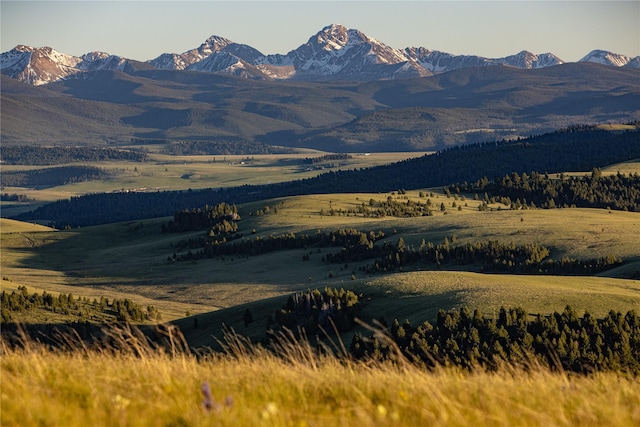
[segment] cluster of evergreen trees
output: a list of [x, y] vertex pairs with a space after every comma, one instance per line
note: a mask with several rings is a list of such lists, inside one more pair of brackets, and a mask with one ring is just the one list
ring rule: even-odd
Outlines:
[[495, 240], [490, 240], [460, 244], [456, 243], [456, 237], [452, 236], [452, 244], [447, 237], [443, 243], [435, 245], [423, 239], [419, 247], [407, 246], [403, 238], [399, 238], [396, 244], [386, 241], [383, 245], [371, 246], [358, 245], [346, 248], [336, 254], [329, 254], [324, 257], [327, 262], [341, 263], [371, 259], [375, 259], [372, 265], [361, 267], [366, 273], [387, 272], [398, 270], [415, 264], [440, 268], [445, 266], [466, 265], [480, 265], [483, 272], [505, 272], [523, 274], [591, 275], [621, 264], [621, 260], [613, 255], [597, 259], [579, 260], [565, 256], [558, 260], [550, 259], [550, 249], [534, 243], [517, 245], [512, 242], [506, 243]]
[[[588, 275], [603, 271], [621, 264], [621, 260], [613, 255], [595, 259], [580, 260], [565, 256], [560, 259], [552, 259], [548, 248], [534, 243], [519, 245], [492, 240], [459, 244], [455, 235], [444, 239], [443, 243], [437, 244], [423, 240], [418, 247], [406, 245], [402, 236], [394, 243], [386, 241], [381, 244], [376, 244], [387, 236], [382, 232], [362, 232], [358, 230], [344, 228], [332, 231], [309, 233], [287, 233], [265, 237], [246, 238], [239, 232], [235, 221], [233, 227], [219, 228], [228, 222], [219, 218], [227, 218], [235, 207], [224, 203], [215, 208], [176, 213], [173, 224], [199, 224], [201, 228], [209, 226], [208, 235], [186, 239], [176, 244], [177, 249], [190, 249], [184, 254], [174, 254], [168, 258], [168, 262], [183, 261], [193, 261], [198, 259], [231, 256], [254, 256], [282, 250], [335, 247], [341, 247], [340, 251], [323, 255], [322, 262], [341, 264], [373, 260], [372, 264], [359, 268], [367, 274], [394, 271], [417, 265], [436, 268], [459, 265], [478, 265], [484, 271], [526, 274], [547, 274]], [[206, 221], [211, 218], [217, 224], [212, 227]], [[190, 219], [185, 223], [178, 221], [182, 217]], [[303, 260], [309, 260], [309, 255], [305, 254]], [[219, 216], [210, 212], [220, 212]]]
[[304, 164], [313, 164], [322, 163], [326, 162], [333, 161], [347, 160], [352, 159], [352, 155], [345, 153], [337, 153], [335, 154], [328, 154], [321, 156], [310, 158], [305, 158], [303, 161]]
[[68, 147], [56, 146], [52, 147], [32, 146], [3, 146], [1, 156], [2, 162], [6, 164], [25, 165], [58, 165], [79, 162], [92, 162], [112, 160], [139, 162], [143, 162], [147, 160], [147, 154], [141, 150], [89, 147]]
[[162, 224], [161, 229], [162, 233], [172, 233], [192, 231], [208, 230], [213, 231], [213, 234], [228, 233], [238, 231], [237, 222], [241, 219], [236, 206], [222, 202], [214, 206], [206, 205], [204, 209], [199, 208], [195, 209], [186, 209], [178, 211], [174, 214], [174, 219], [165, 224]]
[[361, 310], [361, 303], [357, 294], [350, 290], [326, 288], [321, 291], [317, 289], [294, 293], [288, 299], [285, 305], [275, 313], [275, 320], [279, 326], [296, 332], [298, 328], [304, 328], [307, 334], [316, 334], [322, 331], [331, 334], [335, 332], [345, 332], [351, 329], [355, 324], [355, 319]]
[[612, 310], [602, 319], [597, 319], [587, 312], [581, 317], [568, 305], [562, 313], [555, 312], [549, 316], [538, 315], [533, 318], [520, 308], [501, 308], [497, 318], [487, 317], [477, 310], [472, 312], [466, 308], [446, 312], [440, 309], [435, 326], [426, 321], [414, 327], [407, 319], [402, 325], [396, 320], [386, 330], [388, 339], [380, 339], [376, 336], [364, 337], [359, 334], [354, 336], [350, 346], [350, 352], [355, 359], [394, 360], [403, 357], [420, 366], [431, 368], [437, 366], [482, 367], [495, 370], [503, 362], [526, 365], [536, 362], [551, 368], [577, 372], [588, 372], [606, 370], [622, 371], [640, 374], [640, 318], [634, 310], [624, 314]]
[[574, 177], [568, 177], [563, 174], [558, 174], [556, 178], [552, 178], [548, 175], [535, 172], [519, 174], [515, 172], [500, 178], [490, 181], [485, 177], [473, 183], [466, 183], [448, 186], [446, 190], [452, 192], [484, 193], [484, 202], [498, 202], [508, 205], [513, 209], [517, 209], [536, 206], [545, 208], [566, 207], [606, 208], [636, 212], [640, 212], [640, 175], [636, 174], [628, 175], [620, 174], [604, 176], [599, 168], [594, 168], [590, 176]]
[[178, 244], [177, 247], [188, 247], [192, 249], [200, 249], [195, 252], [190, 251], [186, 254], [176, 255], [170, 261], [186, 261], [223, 256], [254, 256], [282, 250], [330, 247], [352, 247], [356, 245], [373, 246], [376, 241], [386, 237], [382, 231], [365, 233], [352, 228], [342, 228], [337, 230], [324, 232], [318, 230], [314, 233], [287, 233], [265, 237], [261, 236], [256, 236], [252, 238], [245, 238], [239, 233], [222, 236], [213, 236], [192, 238]]
[[17, 291], [8, 292], [2, 291], [0, 298], [2, 324], [7, 324], [13, 321], [12, 313], [39, 310], [43, 310], [62, 315], [77, 317], [83, 320], [97, 319], [103, 321], [110, 319], [120, 322], [139, 322], [161, 320], [161, 315], [154, 306], [148, 306], [144, 309], [129, 299], [114, 299], [110, 304], [107, 298], [102, 297], [99, 301], [95, 299], [91, 302], [86, 298], [75, 298], [71, 293], [67, 294], [61, 293], [57, 296], [45, 291], [41, 293], [29, 293], [26, 287], [20, 285]]
[[404, 202], [395, 199], [389, 195], [385, 201], [378, 201], [371, 198], [368, 203], [363, 202], [354, 208], [348, 209], [336, 209], [332, 207], [327, 210], [321, 209], [320, 215], [337, 216], [358, 216], [366, 218], [380, 218], [388, 216], [397, 217], [407, 217], [432, 216], [434, 208], [440, 209], [429, 198], [424, 202], [408, 199]]

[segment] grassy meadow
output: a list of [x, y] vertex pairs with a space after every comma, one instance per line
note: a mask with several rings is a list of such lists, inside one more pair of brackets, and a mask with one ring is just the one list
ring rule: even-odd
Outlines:
[[507, 367], [497, 372], [464, 372], [453, 369], [442, 369], [426, 373], [409, 364], [385, 365], [342, 362], [332, 357], [319, 358], [307, 344], [286, 346], [278, 356], [258, 350], [252, 352], [240, 346], [230, 355], [201, 360], [187, 353], [152, 351], [125, 333], [119, 337], [129, 339], [132, 351], [118, 354], [88, 351], [53, 353], [33, 344], [22, 350], [3, 349], [0, 365], [2, 370], [1, 421], [3, 426], [85, 426], [89, 419], [92, 425], [117, 426], [203, 426], [208, 425], [245, 426], [395, 426], [422, 425], [445, 426], [513, 426], [550, 425], [631, 426], [640, 423], [640, 383], [637, 377], [620, 376], [614, 373], [599, 373], [588, 376], [575, 376], [534, 368]]
[[[214, 347], [222, 337], [222, 323], [254, 343], [264, 336], [267, 321], [293, 291], [329, 287], [351, 289], [363, 295], [362, 318], [368, 321], [381, 317], [417, 322], [434, 319], [439, 309], [478, 308], [487, 316], [504, 307], [520, 306], [532, 313], [550, 313], [571, 305], [581, 314], [586, 310], [599, 317], [611, 310], [640, 310], [640, 280], [629, 279], [640, 270], [640, 216], [636, 213], [598, 209], [509, 210], [497, 203], [481, 213], [471, 193], [455, 199], [434, 188], [396, 193], [298, 196], [239, 205], [239, 231], [249, 238], [343, 228], [384, 232], [389, 243], [402, 238], [408, 246], [418, 246], [423, 239], [437, 243], [454, 236], [459, 243], [492, 240], [549, 246], [552, 257], [597, 258], [615, 254], [624, 264], [596, 276], [578, 277], [481, 273], [479, 266], [461, 266], [447, 270], [417, 268], [397, 273], [365, 275], [359, 268], [370, 261], [345, 265], [322, 263], [322, 255], [340, 248], [287, 250], [249, 257], [221, 257], [190, 262], [167, 262], [181, 240], [204, 232], [161, 234], [161, 226], [169, 217], [62, 230], [0, 218], [1, 289], [10, 292], [26, 285], [29, 292], [69, 293], [85, 298], [128, 298], [141, 305], [154, 305], [162, 315], [162, 321], [179, 326], [185, 339], [173, 335], [173, 351], [160, 349], [125, 330], [115, 337], [126, 344], [125, 351], [91, 350], [77, 343], [75, 351], [53, 352], [27, 339], [19, 349], [2, 342], [0, 423], [4, 426], [70, 426], [91, 424], [120, 426], [179, 425], [375, 426], [380, 425], [489, 426], [562, 425], [624, 426], [640, 424], [640, 379], [613, 372], [583, 376], [551, 371], [536, 366], [520, 367], [507, 366], [495, 372], [440, 369], [426, 373], [407, 363], [377, 365], [317, 355], [308, 342], [290, 343], [275, 356], [235, 336], [226, 354], [201, 357], [184, 347]], [[5, 189], [32, 197], [38, 203], [58, 197], [124, 188], [204, 188], [302, 178], [319, 171], [302, 171], [299, 160], [255, 156], [253, 164], [240, 165], [241, 159], [170, 158], [154, 153], [154, 162], [124, 166], [113, 182], [88, 182], [47, 189]], [[429, 198], [437, 207], [433, 216], [412, 218], [367, 218], [326, 212], [350, 210], [372, 199], [382, 201], [389, 197], [399, 202]], [[15, 314], [20, 322], [63, 324], [74, 318], [45, 311]], [[407, 159], [408, 153], [354, 157], [348, 167]], [[630, 162], [605, 168], [604, 173], [640, 172], [640, 163]], [[213, 402], [208, 410], [202, 384], [210, 385]], [[244, 326], [243, 313], [250, 308], [254, 321]], [[22, 207], [2, 205], [3, 217]], [[341, 337], [348, 346], [351, 333]], [[257, 213], [269, 205], [269, 214]]]

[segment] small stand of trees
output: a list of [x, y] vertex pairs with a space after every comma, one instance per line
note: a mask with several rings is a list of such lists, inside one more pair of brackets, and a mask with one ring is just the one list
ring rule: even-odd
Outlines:
[[350, 290], [325, 288], [321, 291], [317, 289], [294, 293], [288, 299], [286, 304], [275, 313], [275, 320], [280, 328], [286, 328], [295, 332], [299, 328], [303, 328], [307, 334], [316, 334], [322, 332], [329, 334], [348, 331], [355, 325], [355, 319], [361, 308], [359, 296]]
[[114, 299], [110, 304], [107, 298], [101, 297], [100, 301], [95, 299], [91, 302], [86, 298], [75, 298], [71, 293], [67, 294], [61, 293], [56, 296], [45, 291], [41, 293], [29, 293], [26, 287], [20, 285], [17, 291], [8, 292], [4, 290], [0, 295], [1, 314], [2, 324], [13, 323], [13, 313], [30, 312], [41, 310], [65, 316], [72, 316], [84, 321], [92, 320], [141, 323], [147, 321], [154, 321], [161, 320], [161, 316], [158, 310], [153, 306], [147, 306], [146, 309], [128, 299]]
[[404, 202], [395, 200], [390, 195], [385, 201], [377, 201], [371, 198], [368, 203], [363, 202], [358, 206], [347, 210], [331, 208], [327, 210], [322, 209], [319, 215], [336, 216], [360, 216], [366, 218], [382, 218], [387, 216], [398, 217], [408, 217], [433, 216], [433, 205], [431, 199], [428, 199], [424, 202], [409, 199]]
[[78, 182], [83, 182], [93, 180], [99, 180], [107, 178], [110, 174], [105, 170], [91, 166], [59, 166], [40, 169], [12, 171], [2, 172], [1, 179], [1, 187], [51, 187]]
[[199, 208], [195, 209], [187, 209], [179, 211], [174, 214], [174, 219], [165, 224], [162, 224], [161, 229], [162, 233], [170, 233], [205, 230], [208, 230], [214, 234], [227, 233], [234, 232], [238, 230], [237, 222], [241, 219], [236, 206], [223, 202], [213, 206], [207, 206], [203, 209]]

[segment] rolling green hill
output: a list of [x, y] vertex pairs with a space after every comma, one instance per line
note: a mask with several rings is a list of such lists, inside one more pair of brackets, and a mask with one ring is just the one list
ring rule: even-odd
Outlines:
[[[408, 247], [417, 247], [422, 239], [435, 242], [454, 236], [459, 243], [492, 240], [521, 244], [536, 243], [550, 248], [552, 258], [566, 257], [588, 259], [614, 254], [622, 260], [622, 265], [597, 277], [559, 277], [534, 275], [480, 274], [480, 265], [446, 266], [442, 270], [418, 264], [393, 273], [366, 274], [359, 268], [372, 261], [351, 262], [347, 265], [323, 262], [323, 256], [341, 250], [333, 247], [284, 250], [252, 256], [227, 256], [188, 262], [167, 262], [173, 253], [185, 253], [190, 249], [178, 247], [185, 238], [196, 238], [205, 232], [161, 234], [161, 226], [167, 219], [127, 222], [58, 232], [17, 229], [15, 223], [2, 223], [2, 255], [3, 287], [20, 285], [90, 297], [105, 295], [111, 298], [124, 296], [138, 303], [158, 307], [164, 321], [185, 316], [186, 311], [199, 316], [198, 328], [193, 328], [193, 317], [178, 322], [195, 344], [205, 342], [222, 321], [254, 336], [264, 332], [266, 320], [292, 291], [326, 286], [352, 288], [371, 298], [364, 311], [368, 316], [409, 317], [415, 321], [432, 316], [437, 310], [470, 305], [488, 313], [502, 306], [522, 305], [533, 311], [560, 310], [567, 304], [599, 314], [613, 308], [638, 309], [638, 280], [627, 279], [640, 271], [639, 221], [636, 213], [595, 209], [542, 209], [518, 211], [498, 210], [480, 212], [477, 207], [481, 202], [467, 198], [461, 209], [448, 209], [428, 217], [406, 218], [367, 218], [339, 215], [320, 215], [322, 209], [349, 209], [371, 199], [385, 200], [390, 196], [401, 201], [420, 198], [418, 190], [402, 194], [358, 194], [299, 196], [240, 205], [240, 231], [248, 238], [267, 238], [285, 233], [313, 233], [317, 230], [334, 230], [345, 228], [386, 233], [385, 241], [395, 244], [401, 237]], [[248, 306], [256, 322], [244, 331], [241, 316]], [[436, 203], [444, 202], [448, 206], [456, 200], [436, 192], [432, 197]], [[256, 215], [266, 206], [272, 207], [269, 214]], [[205, 313], [223, 308], [229, 311]]]

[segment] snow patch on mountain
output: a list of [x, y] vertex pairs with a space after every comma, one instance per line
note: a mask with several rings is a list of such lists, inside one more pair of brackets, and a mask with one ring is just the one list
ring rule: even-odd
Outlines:
[[584, 57], [578, 61], [581, 62], [588, 62], [595, 63], [612, 66], [621, 67], [627, 65], [633, 58], [603, 50], [593, 50]]
[[0, 54], [0, 66], [2, 73], [21, 81], [34, 85], [40, 85], [52, 82], [76, 73], [76, 67], [83, 59], [58, 52], [49, 47], [36, 48], [27, 46], [19, 45], [10, 51]]

